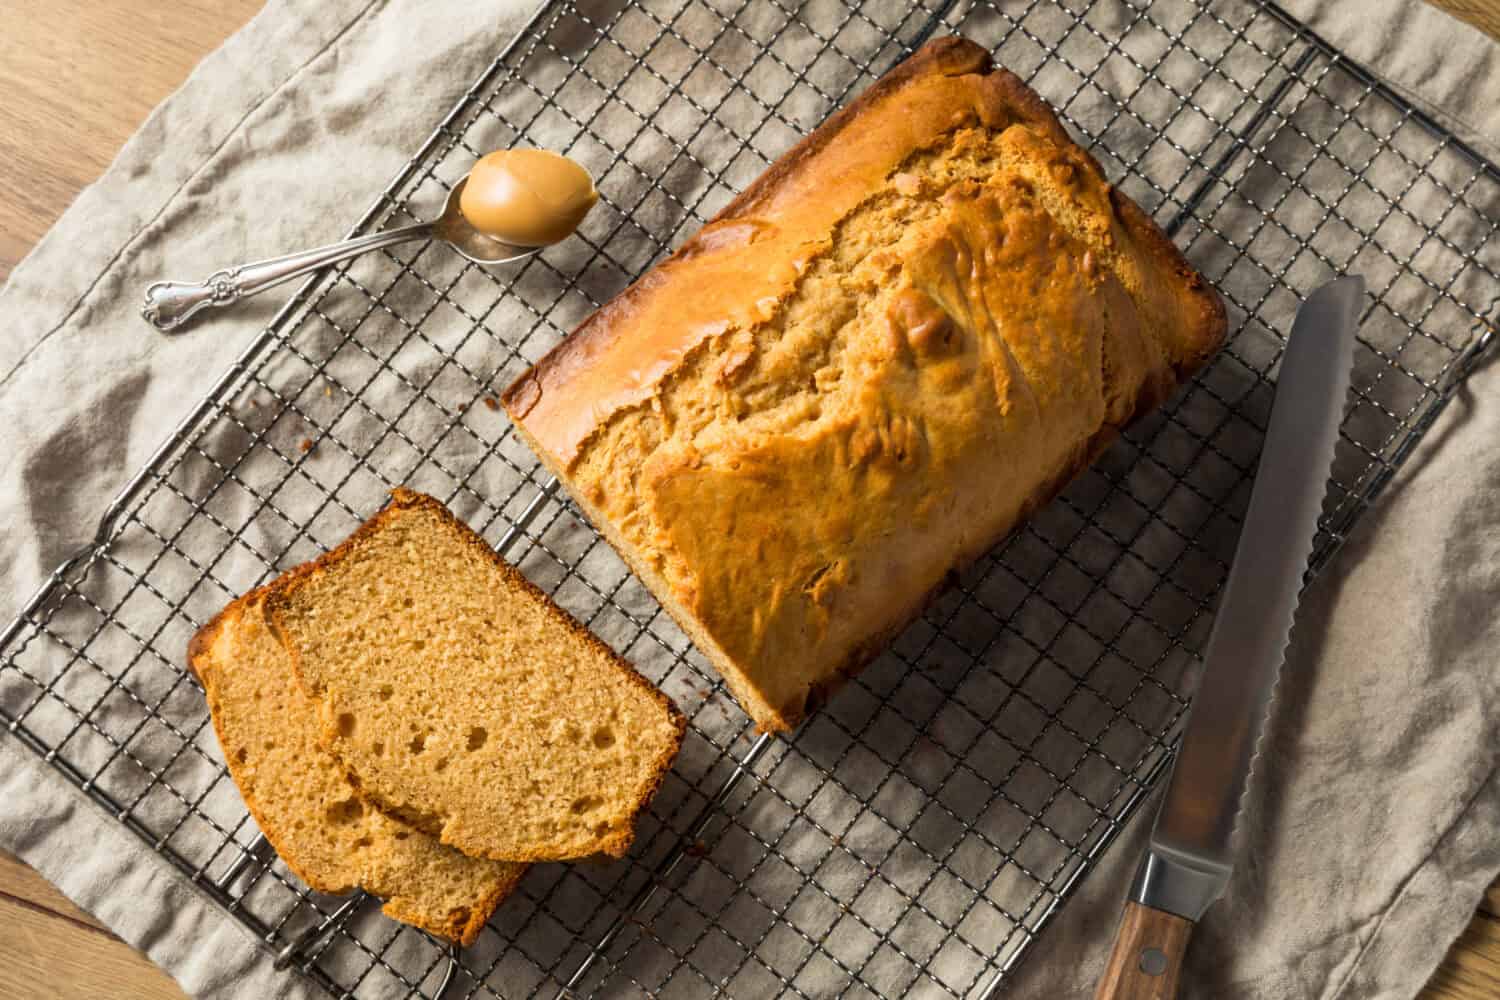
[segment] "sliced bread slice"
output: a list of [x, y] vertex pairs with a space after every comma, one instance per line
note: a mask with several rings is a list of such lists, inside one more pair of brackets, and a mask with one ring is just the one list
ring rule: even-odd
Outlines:
[[193, 638], [189, 651], [190, 665], [204, 686], [214, 725], [228, 768], [257, 824], [291, 870], [316, 891], [342, 895], [360, 886], [385, 900], [385, 914], [466, 946], [472, 943], [498, 904], [512, 891], [526, 865], [468, 857], [421, 831], [364, 803], [336, 759], [318, 744], [316, 704], [300, 690], [284, 649], [265, 623], [263, 587], [233, 602]]
[[367, 798], [470, 855], [517, 861], [566, 860], [597, 854], [623, 855], [633, 838], [635, 817], [649, 802], [679, 748], [686, 722], [671, 701], [541, 592], [436, 500], [409, 490], [395, 490], [391, 504], [335, 549], [291, 578], [268, 599], [269, 620], [288, 650], [304, 689], [319, 702], [323, 743], [339, 758]]

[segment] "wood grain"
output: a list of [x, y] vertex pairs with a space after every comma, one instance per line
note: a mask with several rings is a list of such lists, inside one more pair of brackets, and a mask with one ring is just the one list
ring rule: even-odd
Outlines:
[[1430, 983], [1420, 1000], [1490, 1000], [1500, 996], [1500, 919], [1482, 911], [1470, 924]]
[[1493, 37], [1500, 38], [1500, 0], [1427, 0], [1433, 5], [1481, 29]]
[[[197, 61], [256, 13], [260, 0], [110, 0], [0, 0], [0, 183], [0, 282], [84, 187], [97, 177], [149, 111], [183, 81]], [[0, 996], [61, 1000], [127, 997], [131, 1000], [183, 1000], [183, 994], [165, 974], [109, 933], [19, 861], [0, 854]], [[1421, 1000], [1492, 1000], [1500, 996], [1500, 887], [1498, 883]], [[1500, 38], [1500, 0], [1433, 0], [1435, 4]]]
[[144, 0], [0, 0], [0, 153], [0, 281], [4, 278], [83, 187], [98, 177], [122, 145], [156, 105], [179, 86], [199, 60], [258, 11], [260, 0], [175, 0], [170, 4]]
[[81, 1000], [113, 996], [133, 1000], [185, 1000], [184, 994], [170, 977], [72, 903], [34, 871], [7, 853], [0, 852], [0, 953], [0, 996], [41, 1000]]
[[1480, 911], [1500, 919], [1500, 881], [1489, 888], [1480, 907]]
[[47, 910], [59, 916], [107, 934], [108, 929], [91, 915], [76, 906], [59, 891], [23, 862], [6, 852], [0, 850], [0, 897], [7, 897], [15, 901], [22, 902]]
[[1179, 916], [1128, 901], [1124, 907], [1113, 948], [1096, 991], [1095, 1000], [1172, 1000], [1176, 998], [1183, 961], [1193, 929], [1193, 923]]
[[0, 952], [0, 996], [38, 1000], [77, 1000], [81, 998], [115, 997], [136, 1000], [182, 1000], [183, 994], [169, 978], [119, 939], [93, 929], [85, 929], [44, 908], [32, 907], [0, 895]]

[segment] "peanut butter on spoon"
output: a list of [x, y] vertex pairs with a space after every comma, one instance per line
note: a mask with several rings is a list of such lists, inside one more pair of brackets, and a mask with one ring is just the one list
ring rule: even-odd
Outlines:
[[599, 198], [589, 172], [572, 159], [550, 151], [535, 149], [509, 149], [490, 153], [479, 160], [469, 174], [459, 202], [462, 215], [478, 232], [516, 246], [539, 247], [562, 241], [574, 231]]
[[226, 306], [292, 279], [370, 251], [414, 240], [435, 240], [446, 244], [469, 261], [486, 267], [521, 260], [572, 234], [599, 197], [585, 168], [564, 156], [539, 150], [503, 150], [482, 158], [468, 175], [450, 190], [441, 214], [435, 218], [348, 239], [342, 242], [222, 270], [200, 282], [156, 281], [146, 288], [141, 316], [162, 331], [176, 329], [203, 310]]

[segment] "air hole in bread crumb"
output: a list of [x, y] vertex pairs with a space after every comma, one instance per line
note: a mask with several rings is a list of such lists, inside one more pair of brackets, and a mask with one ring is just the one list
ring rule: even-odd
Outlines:
[[592, 741], [596, 748], [603, 749], [613, 746], [616, 741], [614, 735], [610, 729], [606, 727], [600, 727], [593, 732]]
[[384, 743], [381, 741], [377, 741], [371, 744], [371, 753], [376, 757], [382, 757], [384, 752]]
[[449, 762], [448, 758], [444, 757], [438, 759], [434, 765], [434, 770], [437, 772], [441, 772], [447, 768]]
[[354, 798], [349, 798], [331, 804], [326, 811], [327, 822], [337, 825], [352, 823], [358, 820], [363, 814], [363, 807], [361, 802]]
[[602, 798], [595, 796], [586, 796], [575, 799], [571, 805], [571, 811], [576, 814], [582, 814], [590, 812], [600, 807], [603, 803]]
[[418, 639], [411, 642], [411, 649], [415, 652], [419, 652], [425, 649], [425, 640]]
[[248, 755], [246, 748], [242, 747], [236, 750], [234, 756], [237, 763], [242, 765], [246, 762]]
[[273, 749], [276, 747], [276, 743], [274, 739], [266, 739], [264, 742], [264, 749], [268, 751]]
[[457, 907], [451, 911], [451, 918], [455, 926], [460, 927], [466, 926], [470, 918], [470, 911], [468, 907]]
[[397, 831], [394, 835], [394, 839], [400, 841], [408, 839], [409, 833], [402, 831]]
[[488, 734], [486, 728], [477, 726], [470, 728], [467, 738], [467, 750], [474, 751], [478, 750], [484, 746], [487, 740]]
[[383, 701], [387, 701], [393, 696], [394, 690], [393, 686], [388, 684], [382, 684], [378, 690], [378, 697]]
[[359, 848], [366, 848], [372, 846], [372, 840], [368, 837], [361, 837], [355, 841], [354, 847]]
[[347, 713], [340, 713], [337, 718], [337, 728], [339, 736], [346, 739], [352, 737], [355, 731], [356, 721], [354, 714], [345, 712]]
[[412, 754], [420, 754], [425, 750], [426, 738], [426, 733], [419, 733], [410, 740], [409, 747]]
[[406, 596], [402, 601], [403, 607], [409, 608], [413, 607], [414, 603], [414, 599], [410, 596]]

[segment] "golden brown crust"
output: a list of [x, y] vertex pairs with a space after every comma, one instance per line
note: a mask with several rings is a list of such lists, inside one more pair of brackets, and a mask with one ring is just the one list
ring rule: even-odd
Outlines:
[[[285, 597], [298, 582], [332, 570], [364, 540], [380, 531], [386, 522], [404, 510], [425, 509], [455, 528], [459, 536], [496, 567], [505, 580], [536, 600], [581, 641], [614, 663], [629, 682], [665, 709], [676, 730], [676, 738], [653, 762], [653, 775], [639, 808], [626, 826], [603, 842], [602, 853], [622, 858], [633, 841], [635, 820], [653, 797], [673, 763], [688, 723], [678, 707], [627, 661], [569, 614], [505, 559], [476, 532], [435, 498], [401, 486], [391, 490], [391, 501], [333, 549], [285, 574], [267, 601], [267, 620], [288, 652], [296, 676], [312, 698], [322, 696], [308, 680], [295, 643], [288, 641], [284, 625]], [[416, 814], [404, 804], [383, 798], [376, 790], [360, 784], [357, 775], [349, 771], [349, 778], [360, 788], [360, 794], [385, 811], [400, 816], [419, 829], [438, 836], [442, 827], [435, 817]], [[557, 860], [541, 851], [496, 860], [530, 863]], [[335, 746], [336, 728], [325, 719], [324, 746]]]
[[[540, 399], [568, 390], [569, 383], [595, 365], [616, 342], [639, 334], [631, 325], [641, 300], [659, 290], [673, 265], [705, 250], [705, 236], [717, 224], [753, 214], [753, 210], [874, 106], [929, 73], [951, 76], [969, 75], [978, 94], [976, 103], [1006, 110], [1012, 118], [1044, 131], [1058, 145], [1077, 149], [1099, 170], [1096, 159], [1074, 144], [1051, 107], [1038, 94], [1010, 71], [992, 66], [988, 51], [965, 38], [945, 37], [931, 41], [884, 76], [782, 156], [708, 222], [701, 231], [667, 259], [593, 313], [531, 369], [516, 379], [500, 396], [515, 423], [527, 423], [530, 438], [557, 456], [560, 468], [569, 466], [582, 438], [548, 426], [548, 418], [526, 420]], [[1225, 332], [1224, 305], [1172, 242], [1138, 206], [1111, 187], [1110, 196], [1125, 227], [1160, 268], [1178, 278], [1196, 316], [1192, 335], [1203, 346], [1198, 365], [1216, 350]], [[624, 364], [640, 364], [640, 356], [626, 356]]]
[[[891, 141], [877, 141], [859, 130], [845, 139], [877, 147], [862, 158], [878, 160], [965, 124], [1000, 125], [1002, 117], [1026, 121], [1041, 106], [1037, 100], [1013, 104], [1007, 99], [1014, 88], [1030, 93], [1019, 80], [1004, 72], [979, 76], [990, 66], [988, 53], [974, 43], [960, 38], [941, 38], [931, 42], [897, 66], [782, 156], [681, 248], [591, 315], [549, 354], [502, 393], [502, 403], [517, 423], [530, 414], [529, 432], [567, 467], [590, 434], [594, 420], [650, 396], [651, 380], [663, 372], [663, 363], [676, 363], [710, 332], [722, 317], [711, 314], [704, 323], [680, 322], [659, 328], [667, 336], [652, 343], [659, 327], [646, 312], [675, 269], [745, 238], [734, 225], [715, 229], [718, 224], [775, 212], [770, 203], [807, 193], [802, 211], [789, 214], [829, 214], [837, 192], [858, 190], [853, 177], [821, 175], [816, 169], [819, 156], [873, 108], [932, 78], [954, 78], [951, 86], [923, 96], [921, 108], [907, 108], [887, 121]], [[553, 407], [553, 400], [565, 385], [576, 395], [581, 379], [596, 405], [585, 412], [570, 405]], [[679, 304], [687, 309], [711, 299], [722, 274], [694, 275], [695, 295]], [[610, 354], [628, 331], [629, 350], [623, 355]], [[784, 268], [786, 280], [794, 280], [793, 267]]]
[[[1172, 382], [1148, 383], [1136, 400], [1134, 411], [1120, 424], [1107, 424], [1079, 450], [1077, 459], [1028, 497], [1017, 520], [1018, 527], [1058, 496], [1077, 475], [1092, 465], [1117, 439], [1124, 429], [1166, 402], [1176, 387]], [[760, 728], [788, 733], [868, 665], [920, 614], [915, 615], [875, 636], [838, 668], [834, 675], [811, 690], [801, 713], [775, 716], [776, 726]], [[1161, 240], [1172, 255], [1192, 276], [1195, 294], [1200, 288], [1208, 293], [1196, 297], [1201, 304], [1200, 323], [1194, 334], [1204, 346], [1203, 354], [1178, 374], [1184, 380], [1209, 359], [1222, 340], [1226, 321], [1222, 301], [1202, 284], [1201, 278], [1180, 255], [1177, 249], [1135, 204], [1121, 197], [1150, 234]], [[953, 566], [945, 580], [930, 591], [921, 602], [923, 612], [952, 586], [953, 582], [972, 562]], [[996, 539], [997, 546], [1005, 539]]]
[[188, 644], [187, 663], [190, 671], [202, 686], [207, 686], [201, 668], [213, 666], [210, 651], [221, 630], [241, 614], [244, 609], [269, 593], [279, 580], [273, 580], [231, 600], [217, 615], [194, 633]]
[[[906, 85], [912, 79], [936, 70], [951, 74], [978, 72], [990, 61], [983, 49], [968, 40], [946, 37], [929, 43], [888, 73], [787, 151], [708, 221], [703, 228], [750, 213], [752, 207], [830, 143], [869, 106]], [[534, 367], [521, 375], [501, 395], [501, 401], [517, 424], [526, 415], [532, 387], [557, 372], [559, 383], [593, 363], [597, 346], [619, 337], [638, 300], [655, 289], [660, 266], [646, 273], [588, 317]], [[701, 231], [670, 256], [664, 264], [690, 257], [702, 247]]]
[[[222, 713], [213, 709], [216, 703], [217, 666], [211, 651], [220, 631], [254, 606], [274, 585], [268, 583], [232, 601], [189, 641], [188, 665], [203, 687], [210, 710], [210, 717], [221, 746], [228, 746], [230, 737], [224, 730], [221, 720]], [[244, 804], [261, 832], [293, 873], [315, 891], [333, 895], [342, 895], [354, 890], [354, 886], [329, 882], [317, 872], [304, 868], [295, 861], [295, 852], [287, 852], [282, 843], [281, 832], [252, 791], [237, 782]]]
[[[1185, 381], [1211, 359], [1222, 344], [1227, 332], [1227, 316], [1223, 302], [1199, 272], [1189, 263], [1180, 250], [1139, 206], [1112, 186], [1110, 193], [1115, 210], [1139, 246], [1167, 272], [1175, 276], [1179, 282], [1178, 291], [1184, 301], [1184, 312], [1190, 318], [1185, 332], [1197, 348], [1190, 357], [1173, 369], [1178, 381]], [[1137, 412], [1138, 417], [1166, 400], [1165, 394], [1159, 401]]]
[[[188, 644], [188, 666], [203, 688], [210, 710], [210, 716], [221, 747], [231, 746], [232, 736], [224, 729], [223, 714], [217, 707], [219, 676], [222, 666], [212, 652], [222, 630], [236, 624], [243, 614], [265, 613], [263, 601], [287, 583], [295, 569], [234, 599], [193, 635]], [[398, 897], [384, 900], [382, 910], [390, 917], [466, 947], [473, 944], [499, 905], [510, 895], [526, 872], [525, 865], [509, 866], [486, 894], [469, 905], [434, 920], [433, 914]], [[300, 863], [297, 851], [288, 851], [279, 826], [252, 789], [236, 778], [236, 784], [248, 812], [288, 869], [315, 891], [340, 896], [353, 891], [358, 886], [332, 882]]]
[[857, 123], [866, 110], [905, 87], [914, 79], [931, 74], [954, 76], [986, 72], [990, 66], [990, 55], [981, 47], [966, 39], [948, 36], [933, 40], [881, 77], [846, 106], [838, 110], [774, 162], [712, 218], [709, 223], [746, 214], [807, 161], [832, 144], [847, 127]]
[[200, 662], [206, 660], [207, 652], [211, 647], [224, 623], [226, 617], [240, 600], [236, 599], [224, 608], [212, 619], [194, 633], [189, 642], [187, 650], [187, 664], [189, 671], [202, 688], [207, 686]]
[[[1214, 354], [1224, 339], [1227, 323], [1223, 302], [1185, 257], [1177, 246], [1138, 205], [1111, 184], [1109, 191], [1112, 206], [1137, 246], [1164, 272], [1173, 275], [1180, 283], [1179, 292], [1188, 302], [1186, 310], [1192, 317], [1188, 333], [1199, 349], [1192, 359], [1175, 371], [1180, 381], [1187, 378]], [[1018, 112], [1018, 117], [1035, 127], [1044, 128], [1057, 144], [1078, 149], [1102, 176], [1103, 170], [1091, 153], [1075, 144], [1050, 105], [1013, 73], [1002, 68], [992, 68], [985, 53], [985, 85], [993, 88], [1003, 102]], [[964, 42], [975, 50], [980, 47]]]
[[[759, 730], [771, 732], [790, 732], [809, 715], [826, 704], [838, 691], [878, 657], [904, 630], [951, 588], [959, 575], [971, 565], [971, 561], [953, 566], [949, 574], [922, 598], [918, 613], [874, 635], [857, 649], [827, 677], [812, 686], [799, 712], [772, 712], [763, 720], [757, 720]], [[1122, 428], [1161, 405], [1170, 394], [1170, 390], [1156, 394], [1144, 394], [1139, 397], [1135, 413], [1120, 426], [1107, 425], [1079, 451], [1079, 460], [1064, 468], [1058, 476], [1029, 496], [1017, 521], [1018, 526], [1051, 501], [1081, 472], [1099, 458], [1118, 437]]]
[[[915, 319], [940, 330], [944, 310], [971, 324], [994, 303], [1019, 305], [1017, 314], [981, 333], [1006, 344], [1010, 368], [995, 373], [1001, 413], [1043, 405], [1014, 387], [1039, 371], [1054, 399], [1105, 371], [1104, 418], [1086, 426], [1052, 419], [1072, 401], [1055, 402], [1038, 429], [1053, 438], [1020, 458], [994, 461], [996, 475], [1022, 474], [1006, 504], [1023, 516], [1049, 500], [1129, 419], [1153, 406], [1212, 355], [1226, 331], [1223, 304], [1150, 217], [1109, 185], [1096, 161], [1073, 142], [1049, 106], [1014, 74], [992, 67], [987, 52], [963, 39], [940, 39], [925, 46], [789, 152], [672, 256], [602, 308], [501, 396], [518, 430], [724, 676], [761, 729], [786, 730], [877, 653], [926, 604], [917, 594], [878, 598], [882, 620], [833, 642], [797, 693], [759, 683], [788, 649], [765, 652], [771, 626], [734, 621], [732, 617], [780, 613], [751, 593], [777, 600], [806, 579], [789, 531], [754, 513], [779, 496], [767, 482], [829, 478], [855, 492], [865, 441], [834, 441], [812, 462], [813, 445], [840, 432], [838, 421], [864, 421], [896, 459], [935, 442], [901, 393], [808, 407], [804, 423], [735, 427], [762, 404], [725, 388], [748, 358], [788, 335], [784, 325], [757, 341], [769, 302], [785, 304], [811, 284], [811, 262], [824, 264], [857, 212], [900, 186], [901, 172], [942, 146], [974, 151], [983, 132], [996, 180], [949, 174], [938, 194], [902, 195], [935, 204], [954, 237], [928, 242], [920, 292], [945, 299], [912, 299]], [[955, 541], [950, 570], [975, 559], [1017, 524], [991, 511]], [[910, 257], [882, 275], [839, 276], [868, 301], [917, 277]], [[1096, 371], [1079, 371], [1084, 352], [1058, 362], [1072, 342], [1046, 333], [1075, 321], [1101, 337]], [[803, 314], [835, 315], [843, 304], [825, 286], [820, 299], [805, 296]], [[869, 349], [835, 373], [878, 371], [888, 361]], [[1001, 273], [1030, 240], [1031, 282]], [[942, 412], [936, 446], [949, 448], [963, 420]], [[753, 562], [768, 552], [784, 558], [757, 574], [752, 565], [723, 570], [725, 560]], [[821, 560], [842, 558], [828, 538], [849, 530], [823, 523]], [[762, 400], [802, 393], [801, 383], [782, 381], [783, 396], [757, 383]], [[812, 618], [787, 615], [781, 635], [796, 637]], [[874, 567], [899, 582], [903, 556]], [[798, 379], [818, 375], [786, 362], [790, 348], [775, 359]], [[974, 489], [940, 477], [930, 491]], [[736, 556], [730, 536], [761, 556]], [[634, 470], [634, 478], [599, 471], [623, 465]], [[912, 502], [930, 510], [942, 500], [925, 495]], [[916, 233], [897, 212], [896, 233]], [[805, 517], [839, 520], [805, 505]], [[723, 358], [718, 385], [705, 375]], [[812, 379], [821, 403], [834, 394]], [[1010, 451], [1015, 437], [989, 438]], [[933, 539], [909, 532], [908, 546]], [[853, 577], [829, 577], [831, 591]], [[920, 591], [932, 589], [925, 565]], [[740, 503], [728, 518], [713, 514]]]
[[450, 913], [440, 922], [434, 922], [422, 911], [405, 907], [398, 898], [383, 902], [382, 912], [393, 919], [407, 923], [464, 947], [473, 945], [497, 908], [513, 892], [526, 872], [525, 865], [517, 865], [515, 871], [507, 878], [498, 883], [493, 891], [472, 905]]

